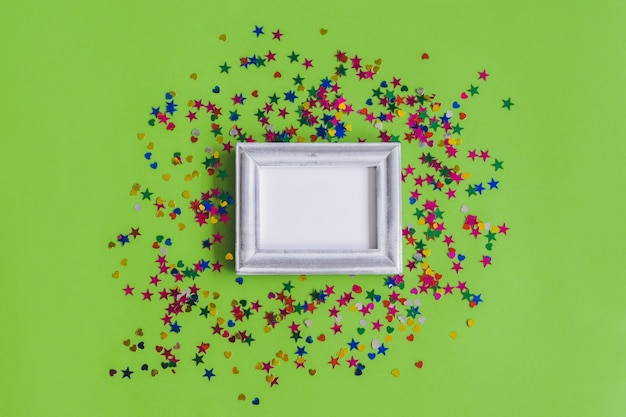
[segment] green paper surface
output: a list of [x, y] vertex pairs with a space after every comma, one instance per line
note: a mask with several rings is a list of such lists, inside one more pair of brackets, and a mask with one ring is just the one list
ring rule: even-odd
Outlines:
[[[626, 313], [621, 253], [624, 240], [624, 123], [625, 3], [617, 1], [444, 2], [210, 2], [114, 1], [104, 3], [38, 2], [7, 3], [0, 6], [1, 99], [0, 106], [1, 203], [0, 222], [1, 347], [0, 416], [248, 415], [252, 416], [421, 414], [432, 416], [529, 416], [620, 416], [626, 408]], [[178, 234], [175, 223], [148, 222], [147, 205], [137, 213], [128, 194], [134, 182], [163, 193], [184, 190], [185, 181], [164, 182], [145, 160], [146, 144], [153, 139], [159, 152], [176, 152], [176, 146], [165, 141], [167, 131], [147, 126], [150, 107], [162, 102], [165, 91], [176, 91], [182, 109], [193, 95], [207, 96], [216, 84], [224, 91], [249, 93], [271, 74], [269, 69], [241, 77], [239, 57], [258, 50], [252, 30], [257, 25], [286, 34], [276, 49], [293, 50], [319, 67], [336, 65], [333, 55], [339, 48], [370, 62], [382, 58], [382, 78], [400, 77], [410, 86], [422, 86], [448, 104], [471, 85], [479, 85], [479, 93], [468, 102], [461, 156], [469, 149], [487, 149], [504, 164], [498, 191], [470, 206], [498, 224], [505, 221], [511, 230], [493, 249], [493, 265], [484, 269], [476, 262], [462, 272], [487, 302], [474, 309], [454, 299], [425, 303], [428, 319], [414, 342], [394, 345], [387, 356], [368, 363], [363, 377], [327, 365], [336, 345], [326, 345], [299, 370], [292, 363], [279, 365], [280, 385], [271, 388], [254, 364], [272, 358], [280, 348], [295, 358], [287, 327], [254, 334], [259, 343], [251, 348], [214, 341], [203, 365], [194, 370], [192, 348], [212, 329], [201, 321], [182, 323], [195, 331], [180, 333], [183, 363], [176, 375], [163, 371], [154, 379], [138, 369], [148, 352], [131, 353], [122, 343], [141, 327], [152, 350], [159, 342], [161, 306], [122, 296], [123, 283], [154, 262], [153, 252], [143, 252], [138, 245], [109, 250], [106, 243], [138, 224], [146, 241], [163, 232], [175, 241], [172, 251], [197, 250], [204, 228]], [[235, 284], [231, 261], [228, 274], [211, 276], [209, 290], [236, 299], [264, 299], [290, 278], [303, 297], [308, 289], [334, 281], [339, 289], [353, 285], [350, 277], [266, 278], [246, 277], [243, 285]], [[134, 369], [133, 379], [110, 378], [108, 370]], [[222, 258], [235, 242], [231, 233], [215, 253]], [[406, 223], [415, 209], [405, 199], [403, 209]], [[418, 157], [404, 151], [402, 164], [413, 163]], [[215, 379], [201, 378], [205, 368], [215, 368]], [[489, 82], [478, 80], [477, 73], [486, 68]], [[233, 67], [228, 74], [218, 72], [225, 61]], [[371, 277], [371, 288], [380, 288], [381, 277]], [[222, 184], [233, 189], [234, 171]], [[465, 323], [468, 318], [477, 322], [470, 330]], [[146, 132], [147, 138], [139, 142], [137, 132]], [[468, 255], [479, 256], [478, 249], [468, 249]], [[199, 191], [207, 182], [188, 187]], [[120, 280], [110, 277], [118, 269]]]

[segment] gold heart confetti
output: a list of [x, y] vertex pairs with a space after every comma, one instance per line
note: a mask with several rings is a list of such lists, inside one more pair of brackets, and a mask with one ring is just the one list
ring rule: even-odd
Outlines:
[[[177, 152], [170, 156], [173, 149], [169, 149], [171, 145], [167, 145], [169, 158], [163, 155], [160, 158], [153, 156], [155, 147], [155, 142], [148, 141], [142, 148], [146, 160], [150, 160], [149, 165], [153, 170], [154, 176], [157, 180], [160, 175], [165, 182], [171, 181], [170, 183], [164, 184], [159, 182], [161, 187], [166, 186], [165, 188], [179, 184], [183, 186], [175, 191], [180, 193], [177, 197], [174, 193], [174, 198], [178, 198], [178, 202], [181, 203], [181, 210], [178, 209], [175, 200], [165, 200], [159, 197], [158, 198], [154, 191], [166, 193], [167, 192], [170, 197], [169, 190], [156, 190], [156, 186], [151, 185], [150, 187], [153, 192], [149, 192], [145, 187], [144, 189], [138, 184], [134, 184], [131, 189], [130, 196], [139, 196], [130, 204], [134, 204], [137, 211], [141, 210], [143, 206], [149, 206], [156, 202], [156, 209], [149, 210], [150, 218], [154, 212], [157, 217], [168, 217], [175, 222], [171, 223], [167, 222], [169, 229], [177, 227], [173, 224], [177, 224], [179, 231], [186, 229], [186, 225], [183, 223], [178, 223], [184, 220], [187, 221], [187, 216], [192, 219], [192, 225], [189, 229], [196, 229], [196, 227], [193, 223], [193, 213], [188, 214], [187, 209], [182, 210], [182, 207], [191, 207], [191, 211], [197, 214], [203, 213], [195, 218], [201, 226], [206, 223], [213, 225], [217, 225], [222, 223], [227, 224], [228, 218], [234, 217], [230, 211], [225, 209], [235, 209], [234, 202], [228, 192], [227, 192], [221, 188], [211, 188], [211, 191], [206, 193], [202, 192], [202, 197], [199, 196], [197, 187], [195, 187], [197, 182], [203, 182], [206, 186], [206, 177], [211, 177], [217, 173], [217, 178], [224, 180], [223, 176], [228, 176], [226, 170], [222, 171], [222, 168], [225, 167], [219, 159], [222, 153], [229, 158], [236, 157], [236, 152], [232, 152], [236, 148], [232, 145], [235, 140], [239, 141], [243, 139], [247, 141], [253, 139], [251, 135], [248, 139], [243, 137], [242, 129], [238, 125], [237, 121], [235, 125], [225, 126], [227, 125], [222, 126], [219, 124], [212, 124], [209, 122], [202, 125], [202, 130], [200, 127], [191, 129], [191, 142], [200, 145], [202, 142], [206, 142], [204, 137], [208, 134], [210, 137], [210, 129], [204, 130], [207, 125], [211, 126], [212, 130], [216, 137], [214, 140], [220, 145], [207, 146], [204, 150], [205, 154], [195, 159], [196, 164], [198, 164], [200, 168], [194, 171], [195, 166], [191, 165], [194, 159], [193, 155], [184, 156], [182, 152]], [[206, 314], [208, 308], [208, 312], [212, 316], [210, 320], [216, 320], [219, 326], [227, 327], [226, 322], [228, 322], [228, 328], [222, 328], [219, 334], [232, 343], [236, 342], [237, 340], [242, 341], [246, 338], [247, 333], [240, 330], [246, 330], [248, 329], [234, 328], [235, 322], [226, 318], [218, 317], [218, 309], [216, 304], [220, 302], [209, 303], [211, 295], [214, 301], [220, 298], [220, 294], [217, 292], [211, 292], [207, 290], [203, 290], [196, 287], [190, 287], [194, 292], [193, 299], [194, 303], [185, 303], [184, 301], [191, 298], [190, 292], [185, 286], [181, 287], [175, 285], [173, 290], [177, 291], [176, 295], [172, 296], [175, 300], [180, 300], [180, 311], [192, 312], [192, 308], [198, 300], [197, 295], [201, 294], [201, 295], [205, 300], [204, 302], [200, 301], [198, 305], [206, 305], [206, 309], [203, 306], [201, 315]], [[172, 241], [159, 234], [155, 240], [149, 240], [147, 247], [148, 246], [152, 245], [152, 248], [157, 250], [159, 258], [157, 261], [160, 272], [162, 275], [164, 273], [168, 275], [171, 271], [176, 277], [176, 281], [178, 281], [178, 274], [183, 270], [186, 276], [188, 271], [193, 272], [193, 267], [191, 263], [187, 263], [182, 261], [171, 263], [173, 258], [169, 256], [168, 251]], [[424, 321], [411, 318], [408, 318], [401, 316], [399, 321], [401, 322], [394, 329], [399, 331], [392, 334], [394, 335], [388, 334], [393, 332], [394, 327], [388, 325], [386, 334], [384, 330], [380, 336], [381, 342], [390, 343], [395, 336], [401, 339], [405, 338], [409, 341], [412, 341], [418, 337], [413, 333], [420, 332], [421, 328], [419, 323], [424, 323]], [[173, 113], [175, 105], [170, 100], [177, 95], [173, 91], [165, 94], [167, 110], [162, 112], [163, 107], [153, 107], [152, 116], [152, 120], [148, 121], [150, 126], [154, 126], [158, 123], [164, 123], [165, 130], [174, 130], [175, 126], [173, 122], [169, 122], [170, 118], [169, 116]], [[349, 117], [349, 112], [353, 110], [347, 100], [338, 104], [333, 113], [336, 122], [342, 121], [343, 133], [352, 131], [352, 127], [348, 123], [344, 123]], [[286, 321], [292, 321], [286, 316], [290, 313], [293, 313], [293, 306], [289, 304], [289, 307], [279, 313], [266, 313], [268, 318], [267, 322], [272, 324], [265, 325], [261, 323], [265, 332], [268, 333], [274, 330], [274, 325]], [[429, 265], [427, 261], [431, 255], [431, 249], [424, 248], [424, 249], [420, 251], [419, 258], [415, 256], [415, 262], [410, 262], [415, 266], [422, 266], [423, 274], [434, 277], [438, 280], [442, 276], [436, 273]], [[399, 107], [400, 104], [406, 104], [404, 100], [410, 94], [412, 94], [407, 86], [401, 85], [401, 89], [402, 93], [395, 95], [395, 90], [391, 102], [395, 98], [396, 103], [393, 103], [393, 109], [389, 116], [394, 115], [399, 118], [406, 118], [408, 113]], [[230, 305], [235, 311], [240, 311], [251, 302], [240, 295], [231, 302], [231, 293], [225, 293], [225, 302], [220, 305], [223, 311], [221, 312], [222, 316], [228, 316], [228, 312], [225, 310], [230, 310], [227, 305], [230, 301]], [[434, 103], [435, 94], [428, 95], [424, 95], [423, 89], [417, 89], [415, 90], [420, 97], [420, 103], [423, 103], [424, 113], [428, 112], [429, 114], [431, 109], [435, 112], [442, 110], [442, 103]], [[362, 312], [364, 315], [369, 312], [370, 306], [375, 305], [366, 301], [362, 303], [359, 301], [363, 301], [363, 294], [360, 298], [350, 298], [355, 304], [350, 305], [346, 300], [345, 308], [354, 313]], [[359, 62], [357, 72], [364, 72], [363, 76], [371, 77], [372, 73], [378, 72], [381, 68], [383, 61], [380, 57], [379, 59], [372, 60], [367, 65], [364, 60], [362, 66]], [[340, 358], [349, 357], [356, 352], [351, 352], [352, 349], [356, 348], [357, 352], [366, 353], [370, 351], [369, 343], [358, 343], [357, 341], [356, 346], [349, 345], [351, 346], [350, 351], [346, 348], [338, 348], [339, 352], [335, 355]], [[194, 119], [196, 109], [201, 111], [202, 107], [206, 107], [208, 113], [215, 106], [211, 104], [206, 106], [203, 103], [204, 100], [188, 100], [187, 105], [191, 113], [189, 114], [190, 122]], [[216, 262], [213, 266], [213, 271], [220, 272], [219, 269], [220, 268], [218, 260], [222, 256], [224, 260], [229, 261], [234, 261], [234, 252], [229, 252], [227, 251], [233, 248], [227, 248], [225, 252], [220, 251], [214, 252], [211, 260]], [[269, 357], [269, 363], [272, 367], [276, 367], [282, 363], [285, 362], [290, 362], [288, 366], [293, 366], [293, 361], [289, 361], [289, 355], [281, 350], [276, 353], [275, 357]], [[310, 376], [314, 376], [317, 374], [317, 370], [313, 368], [309, 368], [312, 363], [300, 356], [292, 353], [292, 358], [299, 367], [305, 368]], [[478, 220], [471, 220], [475, 222], [467, 225], [473, 229], [477, 228], [480, 232], [484, 231], [486, 232], [490, 230], [495, 234], [500, 232], [499, 228], [488, 223], [484, 223]], [[112, 235], [117, 237], [118, 240], [109, 242], [109, 249], [118, 246], [116, 245], [123, 246], [129, 242], [128, 235], [124, 232], [119, 232]], [[222, 243], [220, 235], [217, 230], [215, 230], [216, 234], [213, 235], [213, 238], [209, 238], [211, 231], [203, 235], [205, 240], [203, 240], [203, 248], [210, 249], [213, 242]], [[438, 145], [442, 147], [453, 147], [461, 145], [461, 139], [455, 136], [454, 138], [450, 135], [446, 135], [446, 139], [438, 142]], [[129, 339], [123, 341], [124, 345], [130, 348], [130, 350], [134, 352], [144, 348], [144, 343], [143, 338], [136, 337], [135, 344]], [[418, 216], [417, 225], [428, 225], [432, 230], [437, 230], [441, 223], [438, 223], [433, 220], [425, 220], [429, 217], [424, 215], [422, 216]], [[163, 346], [157, 346], [157, 352], [159, 349], [169, 351], [169, 349], [181, 349], [181, 344], [176, 342], [177, 335], [174, 334], [169, 340], [172, 342], [160, 342], [163, 344], [168, 344], [167, 349]], [[340, 135], [342, 132], [338, 124], [323, 129], [327, 135], [326, 138]], [[169, 337], [172, 333], [162, 328], [151, 332], [147, 332], [151, 338], [156, 337], [155, 334], [160, 334], [161, 339], [164, 340]], [[295, 136], [298, 142], [308, 142], [309, 138], [306, 137], [308, 133], [301, 136], [292, 127], [293, 131], [289, 130], [289, 135], [291, 140]], [[303, 110], [309, 110], [309, 108], [317, 106], [317, 100], [309, 100], [311, 101], [306, 101], [301, 104]], [[469, 173], [462, 173], [458, 165], [451, 170], [455, 173], [459, 174], [453, 178], [461, 177], [464, 179], [469, 179]], [[269, 299], [276, 300], [278, 297], [280, 302], [287, 298], [287, 294], [291, 290], [286, 290], [281, 293], [281, 299], [274, 293], [270, 293]], [[277, 376], [269, 375], [269, 373], [262, 372], [268, 382], [269, 382], [273, 385], [279, 382]], [[338, 51], [337, 57], [339, 61], [344, 63], [349, 62], [350, 58], [345, 53]], [[360, 328], [358, 330], [360, 335], [365, 334], [369, 321], [362, 319]], [[133, 259], [131, 268], [122, 269], [125, 273], [125, 281], [128, 275], [134, 275], [135, 262]], [[264, 371], [269, 369], [266, 357], [264, 362], [258, 362], [255, 368]], [[237, 363], [239, 356], [232, 361], [230, 361], [232, 374], [239, 374], [240, 372], [237, 366], [232, 366]], [[169, 356], [165, 354], [165, 361], [162, 365], [166, 371], [173, 365]], [[383, 122], [381, 121], [373, 126], [381, 131], [386, 130], [392, 123], [385, 123], [383, 128]], [[187, 182], [187, 186], [194, 190], [194, 199], [191, 199], [191, 192], [188, 190], [181, 191], [185, 188], [184, 183], [179, 183], [181, 177]], [[301, 81], [296, 81], [295, 85], [296, 91], [306, 91], [305, 87]], [[393, 369], [385, 368], [395, 377], [400, 377], [400, 369], [393, 368]], [[433, 132], [428, 132], [427, 138], [429, 139], [429, 146], [432, 146], [431, 142], [437, 143], [438, 137], [431, 137]], [[207, 167], [201, 171], [198, 170], [203, 168], [200, 160], [204, 160], [205, 155], [210, 157], [212, 160], [206, 162]], [[341, 330], [341, 316], [335, 315], [336, 322], [339, 326], [339, 328], [331, 328], [336, 332]], [[369, 116], [371, 116], [369, 108], [365, 108], [356, 111], [357, 113]], [[137, 132], [136, 136], [138, 140], [143, 141], [148, 136], [143, 132]], [[337, 70], [335, 75], [330, 75], [327, 77], [337, 83], [340, 82]], [[450, 254], [456, 255], [456, 251], [448, 245], [448, 256], [452, 259], [456, 258]], [[323, 36], [328, 34], [328, 29], [323, 27], [318, 27], [319, 33]], [[258, 90], [252, 90], [252, 97], [257, 98], [262, 101], [261, 96]], [[358, 285], [354, 285], [352, 293], [357, 294], [361, 294], [362, 290]], [[466, 318], [466, 325], [470, 328], [475, 325], [475, 320]], [[197, 72], [188, 73], [190, 80], [198, 80], [198, 76]], [[234, 352], [226, 351], [222, 351], [226, 360], [230, 359]], [[307, 281], [307, 276], [305, 275], [296, 275], [296, 281]], [[407, 305], [411, 307], [413, 301], [402, 298], [401, 304]], [[148, 299], [153, 295], [150, 290], [146, 290], [146, 293], [143, 293], [144, 299]], [[456, 331], [449, 331], [449, 338], [456, 339], [458, 335]], [[217, 34], [220, 41], [226, 42], [227, 38], [226, 34]], [[241, 100], [238, 102], [233, 98], [233, 106], [236, 104], [243, 104], [243, 93], [240, 93]], [[125, 268], [128, 264], [128, 260], [125, 258], [118, 262]], [[387, 315], [386, 319], [390, 323], [396, 319], [395, 315]], [[443, 289], [440, 288], [436, 289], [435, 295], [441, 297], [443, 294]], [[394, 88], [400, 86], [400, 80], [394, 78], [393, 84]], [[215, 94], [220, 94], [220, 86], [215, 86], [212, 91]], [[274, 133], [275, 126], [271, 124], [267, 127], [267, 131]], [[250, 371], [249, 367], [253, 362], [244, 366], [244, 364], [240, 363], [243, 367], [244, 371]], [[249, 58], [242, 58], [242, 65], [245, 61], [246, 67], [250, 64]], [[259, 400], [253, 396], [249, 399], [253, 399], [252, 404], [259, 405]], [[185, 128], [182, 135], [189, 141], [189, 134]], [[143, 329], [137, 329], [135, 333], [138, 336], [143, 336]], [[116, 271], [111, 275], [115, 278], [120, 278], [120, 271]], [[321, 139], [315, 135], [311, 135], [310, 138], [311, 142]], [[324, 341], [327, 337], [323, 334], [316, 338], [319, 341]], [[284, 75], [277, 71], [274, 74], [274, 78], [280, 78]], [[212, 121], [216, 121], [218, 114], [209, 115]], [[150, 285], [156, 285], [160, 279], [154, 278]], [[307, 342], [310, 344], [315, 336], [307, 336]], [[241, 400], [246, 400], [246, 396], [242, 393], [237, 398]], [[146, 226], [145, 235], [152, 234], [152, 231]], [[196, 178], [203, 178], [191, 185], [189, 182]], [[303, 320], [306, 327], [312, 327], [311, 320], [307, 325], [307, 320]], [[202, 269], [203, 270], [207, 269], [207, 266], [200, 267], [195, 264], [196, 270]], [[313, 327], [311, 334], [319, 334], [319, 330], [315, 330], [315, 327]], [[135, 231], [140, 229], [133, 229], [132, 234], [132, 238], [137, 238]], [[406, 170], [405, 176], [412, 174], [412, 170], [409, 174], [410, 165]], [[259, 312], [258, 301], [253, 304], [255, 305], [254, 309]], [[446, 119], [453, 118], [451, 110], [449, 116], [446, 112]], [[172, 166], [184, 165], [185, 163], [189, 163], [183, 168], [178, 168]], [[152, 375], [155, 376], [160, 371], [156, 370], [152, 370]], [[177, 373], [178, 368], [170, 369], [171, 373]], [[335, 358], [331, 356], [333, 367], [338, 363], [335, 363]], [[221, 71], [228, 73], [229, 66], [225, 64], [226, 69]], [[237, 278], [242, 281], [234, 281], [240, 285], [243, 283], [242, 278]], [[231, 115], [231, 121], [236, 121], [238, 118]], [[146, 364], [141, 370], [148, 371], [148, 366]], [[221, 135], [221, 130], [223, 126], [225, 129], [224, 136]], [[391, 122], [391, 117], [382, 120], [386, 122]], [[416, 363], [417, 368], [421, 368], [421, 361]], [[381, 347], [382, 343], [376, 347], [372, 346], [375, 352], [377, 348]], [[380, 317], [382, 322], [385, 317], [384, 312]], [[235, 318], [240, 319], [239, 313], [235, 313]], [[332, 341], [328, 340], [325, 345], [330, 347], [329, 345]], [[169, 261], [165, 262], [165, 255], [168, 255]], [[202, 265], [208, 265], [206, 261], [202, 260]], [[377, 355], [372, 353], [368, 356], [371, 358]], [[506, 226], [503, 226], [503, 233], [506, 233]], [[403, 295], [403, 294], [393, 292], [399, 297]], [[184, 100], [178, 101], [179, 105], [185, 102]], [[360, 61], [360, 58], [354, 58], [353, 61]], [[418, 300], [415, 300], [415, 306], [419, 305]], [[464, 92], [465, 96], [461, 95], [461, 98], [467, 98], [467, 96]], [[179, 240], [178, 234], [173, 240]], [[376, 296], [376, 300], [380, 301], [380, 296]], [[214, 147], [220, 147], [219, 151], [215, 150]], [[317, 282], [317, 278], [312, 277], [313, 281]], [[155, 136], [154, 140], [161, 140], [161, 136], [157, 139]], [[498, 163], [496, 160], [496, 170], [498, 170]], [[200, 349], [205, 351], [200, 353], [206, 353], [206, 349], [202, 348]], [[155, 160], [160, 159], [159, 163], [160, 167]], [[364, 70], [367, 70], [369, 73], [365, 75]], [[161, 141], [159, 146], [163, 147], [164, 146]], [[162, 171], [156, 171], [158, 166]], [[180, 195], [185, 199], [180, 201]], [[134, 239], [130, 239], [130, 243], [134, 242]], [[115, 256], [114, 260], [119, 260], [119, 258]], [[246, 313], [248, 313], [250, 309], [245, 309]], [[416, 139], [414, 136], [407, 139]], [[269, 122], [269, 118], [267, 123], [263, 122], [265, 126]], [[145, 151], [146, 146], [150, 151]], [[130, 249], [135, 251], [135, 246]], [[133, 294], [129, 294], [127, 289], [126, 295], [130, 295]], [[173, 165], [168, 164], [170, 160]], [[224, 269], [231, 269], [228, 266]], [[312, 314], [315, 308], [311, 309]], [[268, 57], [268, 61], [273, 60]], [[211, 90], [211, 85], [207, 87]], [[407, 236], [407, 238], [412, 238], [412, 236]], [[486, 248], [490, 251], [490, 246]], [[124, 283], [129, 288], [129, 284]], [[349, 327], [349, 323], [344, 322]], [[279, 329], [277, 333], [282, 333]], [[169, 372], [164, 372], [164, 374], [169, 374]], [[304, 367], [305, 362], [308, 366]], [[232, 62], [230, 63], [233, 65], [236, 63]], [[271, 77], [271, 71], [268, 75]], [[458, 106], [453, 106], [454, 108], [458, 108]], [[242, 287], [244, 290], [248, 287]], [[246, 327], [246, 324], [241, 324], [245, 327]], [[295, 323], [292, 325], [298, 327]], [[416, 358], [409, 362], [417, 360]], [[209, 271], [212, 269], [208, 266]], [[176, 312], [179, 311], [177, 306]], [[277, 40], [281, 40], [279, 36]], [[287, 74], [285, 74], [285, 78], [287, 78]], [[297, 79], [301, 79], [299, 75]], [[302, 94], [298, 93], [298, 97]], [[209, 202], [204, 200], [212, 200]], [[368, 299], [370, 297], [368, 291]], [[408, 304], [404, 302], [408, 300]], [[270, 316], [272, 320], [268, 320]], [[459, 331], [463, 331], [461, 327]], [[206, 344], [202, 343], [202, 347]], [[207, 208], [208, 205], [212, 208]], [[365, 303], [368, 303], [366, 308]], [[344, 347], [347, 344], [343, 343]], [[277, 35], [275, 33], [275, 40]], [[464, 116], [460, 118], [463, 120]], [[204, 177], [206, 173], [208, 176]], [[321, 378], [325, 377], [323, 374]], [[229, 181], [234, 179], [230, 178]], [[235, 394], [236, 390], [232, 393]], [[177, 210], [171, 210], [175, 208]], [[220, 209], [218, 213], [217, 209]], [[194, 237], [192, 240], [196, 240]], [[228, 288], [232, 288], [227, 285]], [[374, 120], [376, 119], [374, 115]], [[145, 191], [141, 193], [140, 191]], [[144, 214], [145, 212], [139, 214]], [[398, 335], [401, 331], [402, 333]]]
[[137, 183], [134, 183], [131, 188], [130, 194], [131, 196], [135, 196], [137, 195], [139, 190], [141, 189], [141, 185]]

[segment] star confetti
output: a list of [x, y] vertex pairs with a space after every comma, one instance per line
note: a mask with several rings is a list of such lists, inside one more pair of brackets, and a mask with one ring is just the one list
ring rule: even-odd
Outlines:
[[[139, 329], [121, 343], [133, 355], [141, 355], [141, 363], [132, 362], [108, 370], [111, 377], [136, 381], [166, 373], [192, 373], [211, 385], [245, 374], [278, 391], [295, 374], [283, 375], [282, 369], [293, 368], [309, 379], [321, 372], [340, 372], [367, 377], [369, 364], [396, 355], [406, 356], [406, 370], [390, 366], [389, 376], [396, 377], [421, 369], [425, 362], [400, 346], [414, 343], [426, 322], [429, 305], [446, 300], [463, 303], [472, 310], [489, 299], [483, 284], [472, 284], [467, 270], [482, 271], [496, 266], [495, 248], [510, 229], [504, 222], [494, 223], [468, 207], [473, 201], [501, 193], [504, 162], [487, 149], [475, 146], [463, 138], [470, 102], [488, 93], [488, 70], [469, 70], [465, 87], [447, 101], [404, 75], [385, 73], [382, 59], [370, 57], [368, 51], [327, 51], [334, 63], [329, 67], [305, 50], [287, 49], [283, 40], [290, 37], [281, 31], [258, 24], [244, 30], [249, 37], [237, 59], [221, 59], [204, 74], [195, 72], [184, 81], [212, 80], [189, 97], [179, 97], [175, 91], [160, 92], [146, 105], [147, 131], [136, 134], [142, 145], [137, 171], [148, 170], [143, 184], [133, 183], [129, 197], [144, 222], [113, 234], [108, 246], [113, 252], [124, 251], [123, 266], [133, 263], [133, 274], [117, 271], [111, 275], [120, 282], [117, 296], [157, 312], [152, 333]], [[378, 277], [353, 277], [349, 284], [345, 281], [310, 284], [305, 276], [268, 278], [264, 292], [245, 299], [237, 294], [250, 280], [234, 275], [234, 158], [232, 150], [237, 142], [399, 142], [403, 147], [402, 198], [409, 208], [402, 231], [405, 273]], [[237, 351], [255, 355], [254, 345], [266, 341], [277, 347], [275, 354], [258, 357], [254, 369], [245, 369], [236, 362]], [[244, 92], [236, 81], [248, 77], [251, 71], [264, 71], [267, 80]], [[463, 334], [455, 329], [448, 333], [452, 341]], [[514, 104], [509, 97], [501, 106], [509, 110]], [[197, 342], [183, 345], [181, 334]], [[233, 392], [233, 398], [244, 401], [247, 395]], [[260, 399], [251, 394], [251, 405], [260, 405]], [[332, 353], [318, 347], [330, 344]], [[229, 76], [228, 88], [220, 81]], [[469, 329], [476, 321], [466, 320]]]

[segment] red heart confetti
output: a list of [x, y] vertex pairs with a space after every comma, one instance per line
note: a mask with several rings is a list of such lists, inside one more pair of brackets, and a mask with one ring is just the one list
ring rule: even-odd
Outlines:
[[[130, 195], [136, 207], [155, 207], [141, 212], [152, 230], [169, 230], [168, 221], [179, 234], [169, 237], [164, 233], [138, 243], [152, 260], [143, 270], [121, 283], [123, 296], [138, 303], [156, 303], [162, 310], [155, 337], [161, 344], [151, 349], [140, 328], [122, 346], [148, 358], [136, 372], [129, 367], [109, 370], [109, 376], [127, 379], [150, 374], [153, 378], [163, 373], [194, 372], [202, 382], [210, 384], [245, 373], [244, 366], [221, 366], [210, 350], [214, 342], [251, 346], [262, 342], [283, 348], [271, 357], [260, 358], [255, 371], [272, 389], [282, 383], [278, 365], [307, 369], [309, 376], [317, 375], [320, 363], [327, 362], [329, 369], [367, 377], [368, 363], [388, 354], [403, 354], [402, 346], [415, 340], [429, 306], [443, 299], [461, 299], [471, 309], [484, 302], [479, 291], [471, 291], [463, 270], [472, 262], [492, 267], [495, 242], [506, 235], [510, 227], [489, 222], [467, 207], [469, 202], [499, 190], [498, 174], [505, 166], [486, 149], [468, 149], [461, 136], [467, 113], [457, 111], [462, 105], [453, 98], [427, 91], [414, 81], [386, 73], [381, 59], [367, 61], [355, 52], [331, 51], [337, 62], [328, 67], [299, 51], [286, 49], [281, 31], [256, 26], [249, 35], [260, 43], [256, 51], [216, 66], [205, 78], [232, 77], [231, 82], [197, 91], [195, 96], [179, 102], [174, 91], [165, 92], [163, 99], [151, 106], [148, 128], [168, 130], [167, 147], [181, 146], [164, 156], [152, 142], [138, 170], [155, 179], [148, 185], [133, 184]], [[410, 223], [402, 229], [406, 273], [380, 277], [352, 277], [350, 282], [309, 280], [304, 275], [271, 287], [257, 298], [242, 299], [240, 289], [246, 281], [233, 275], [232, 227], [235, 199], [232, 182], [234, 144], [246, 142], [400, 142], [408, 165], [402, 168], [402, 199], [415, 209]], [[203, 236], [198, 242], [199, 259], [179, 259], [172, 250], [179, 236], [191, 235], [193, 227]], [[267, 79], [250, 92], [251, 99], [235, 88], [248, 72], [268, 66]], [[139, 227], [118, 234], [107, 244], [110, 250], [123, 251], [141, 235]], [[208, 186], [197, 193], [179, 189], [172, 193], [168, 186], [198, 178]], [[461, 234], [478, 243], [480, 254], [466, 249]], [[478, 86], [470, 85], [459, 97], [466, 101], [478, 93]], [[337, 348], [320, 362], [320, 343]], [[479, 83], [487, 80], [488, 73], [484, 70], [478, 72]], [[221, 295], [212, 288], [218, 279], [223, 287]], [[514, 103], [508, 97], [502, 105], [510, 111]], [[237, 361], [228, 350], [221, 360]], [[288, 339], [273, 329], [287, 328]], [[173, 202], [181, 194], [185, 199], [182, 206]], [[184, 343], [191, 338], [199, 339], [194, 347]], [[366, 91], [370, 96], [363, 102], [361, 91]], [[399, 377], [400, 369], [393, 369], [392, 376]], [[178, 339], [183, 330], [190, 337]], [[167, 165], [168, 173], [157, 171]], [[256, 44], [246, 42], [244, 50]], [[261, 404], [257, 396], [250, 403]], [[197, 72], [188, 77], [197, 81]], [[422, 369], [422, 359], [414, 364]], [[217, 40], [226, 42], [224, 33]], [[344, 319], [355, 314], [357, 320]], [[430, 59], [424, 51], [422, 60]], [[153, 169], [144, 164], [149, 159]]]

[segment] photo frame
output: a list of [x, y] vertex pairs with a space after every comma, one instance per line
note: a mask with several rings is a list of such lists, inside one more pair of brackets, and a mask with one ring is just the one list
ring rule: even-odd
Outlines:
[[236, 232], [235, 266], [236, 273], [243, 275], [333, 274], [397, 274], [402, 272], [401, 235], [401, 176], [400, 143], [238, 143], [236, 150]]

